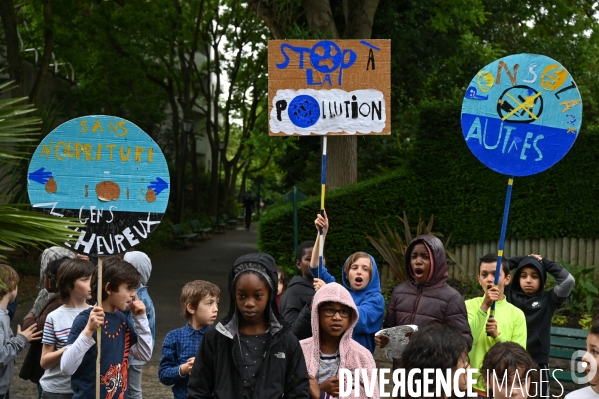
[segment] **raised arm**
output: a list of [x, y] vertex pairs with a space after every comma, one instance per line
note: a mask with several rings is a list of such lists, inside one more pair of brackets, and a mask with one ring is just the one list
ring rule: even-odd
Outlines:
[[137, 342], [131, 348], [131, 354], [137, 359], [143, 361], [148, 361], [152, 358], [153, 344], [152, 337], [147, 317], [144, 311], [144, 313], [137, 315], [133, 315], [134, 327], [137, 337]]
[[76, 317], [70, 332], [67, 342], [67, 346], [60, 360], [60, 369], [63, 374], [69, 376], [74, 374], [80, 365], [87, 351], [95, 345], [94, 335], [98, 327], [104, 325], [104, 312], [102, 307], [96, 306], [89, 312], [89, 316], [86, 321], [86, 313], [83, 313]]
[[320, 267], [319, 257], [320, 241], [320, 229], [323, 228], [323, 246], [329, 226], [329, 222], [325, 211], [324, 216], [319, 214], [318, 213], [314, 223], [317, 231], [317, 235], [313, 249], [311, 261], [310, 265], [310, 269], [311, 273], [314, 278], [318, 278], [322, 280], [327, 284], [336, 281], [334, 277], [329, 273], [324, 264]]
[[575, 284], [575, 280], [573, 276], [564, 268], [556, 262], [542, 257], [542, 263], [546, 271], [552, 275], [553, 275], [556, 280], [557, 285], [554, 287], [553, 292], [557, 298], [553, 298], [556, 302], [561, 303], [570, 295], [573, 289]]

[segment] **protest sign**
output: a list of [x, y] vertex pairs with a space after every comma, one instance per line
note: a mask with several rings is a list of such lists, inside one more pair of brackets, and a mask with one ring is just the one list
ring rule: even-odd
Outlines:
[[[562, 159], [572, 146], [578, 135], [582, 120], [582, 101], [574, 80], [561, 64], [546, 56], [534, 54], [516, 54], [496, 60], [479, 71], [468, 85], [463, 102], [461, 120], [463, 134], [467, 145], [474, 155], [490, 169], [509, 176], [498, 249], [494, 285], [497, 286], [499, 282], [514, 176], [529, 176], [546, 170]], [[495, 317], [495, 302], [493, 302], [488, 317]]]
[[40, 212], [59, 217], [72, 217], [80, 219], [81, 227], [76, 229], [79, 234], [78, 242], [66, 245], [81, 254], [99, 256], [119, 254], [143, 241], [159, 224], [168, 204], [170, 181], [166, 160], [157, 144], [135, 124], [122, 118], [110, 116], [84, 116], [63, 123], [44, 138], [35, 151], [28, 169], [28, 192], [32, 206]]
[[269, 97], [269, 135], [307, 135], [390, 134], [391, 111], [390, 106], [390, 40], [380, 40], [271, 40], [268, 45]]
[[496, 172], [512, 176], [528, 176], [544, 171], [559, 161], [571, 148], [578, 135], [582, 120], [582, 103], [579, 91], [572, 77], [560, 63], [546, 56], [534, 54], [516, 54], [497, 60], [481, 69], [470, 82], [463, 101], [461, 121], [464, 137], [469, 148], [482, 163]]

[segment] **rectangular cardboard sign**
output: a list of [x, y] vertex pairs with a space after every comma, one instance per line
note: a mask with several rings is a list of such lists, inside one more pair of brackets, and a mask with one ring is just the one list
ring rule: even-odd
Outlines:
[[390, 72], [391, 40], [271, 40], [268, 45], [269, 101], [269, 135], [275, 136], [296, 135], [388, 135], [391, 131]]

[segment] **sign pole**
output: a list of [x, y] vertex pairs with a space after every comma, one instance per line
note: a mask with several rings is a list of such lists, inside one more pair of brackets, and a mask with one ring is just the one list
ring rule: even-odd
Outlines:
[[[97, 347], [96, 370], [96, 399], [100, 399], [100, 394], [101, 366], [101, 342], [102, 330], [103, 326], [99, 326], [97, 330]], [[97, 305], [102, 307], [102, 268], [103, 270], [102, 261], [102, 257], [98, 257], [98, 272], [97, 295]]]
[[[324, 210], [326, 186], [326, 162], [327, 136], [323, 136], [322, 156], [321, 189], [321, 205], [320, 214], [324, 216]], [[322, 227], [320, 230], [319, 261], [319, 271], [323, 266], [323, 258], [324, 236], [324, 232]], [[320, 278], [319, 272], [318, 274], [318, 278]]]
[[[502, 260], [504, 248], [504, 244], [507, 226], [513, 183], [514, 176], [510, 176], [508, 180], [508, 184], [505, 203], [503, 217], [497, 256], [497, 262], [495, 274], [494, 279], [494, 286], [497, 287], [499, 282], [500, 275], [502, 267]], [[495, 318], [495, 310], [496, 302], [493, 302], [489, 314], [489, 318]]]

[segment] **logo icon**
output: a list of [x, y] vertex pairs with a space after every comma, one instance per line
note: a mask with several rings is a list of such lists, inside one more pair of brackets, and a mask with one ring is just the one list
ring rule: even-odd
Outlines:
[[[591, 381], [595, 376], [597, 372], [597, 363], [593, 357], [588, 357], [584, 358], [584, 356], [587, 352], [583, 350], [576, 350], [572, 355], [570, 364], [571, 368], [571, 375], [572, 379], [575, 384], [585, 384]], [[585, 373], [585, 371], [590, 365], [590, 371], [585, 375], [581, 377], [577, 374]]]
[[541, 302], [536, 301], [534, 302], [533, 302], [531, 306], [534, 308], [537, 308], [541, 306], [540, 303]]
[[279, 352], [275, 354], [275, 357], [282, 359], [285, 359], [286, 357], [284, 352]]

